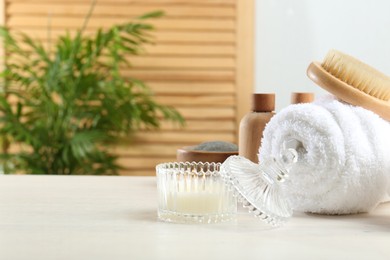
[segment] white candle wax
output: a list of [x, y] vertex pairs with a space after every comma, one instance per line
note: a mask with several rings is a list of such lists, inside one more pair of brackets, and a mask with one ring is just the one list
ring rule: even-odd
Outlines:
[[220, 192], [200, 191], [182, 191], [175, 194], [169, 195], [167, 199], [167, 209], [182, 213], [195, 214], [208, 214], [217, 213], [222, 210], [224, 206], [224, 202], [222, 196]]

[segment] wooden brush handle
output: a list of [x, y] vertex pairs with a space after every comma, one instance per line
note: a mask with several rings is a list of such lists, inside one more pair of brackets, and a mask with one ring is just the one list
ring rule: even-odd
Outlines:
[[326, 71], [319, 62], [312, 62], [307, 69], [307, 73], [308, 77], [320, 86], [334, 95], [338, 98], [346, 102], [356, 106], [360, 106], [369, 110], [377, 114], [386, 120], [390, 120], [390, 103], [369, 95], [342, 81]]

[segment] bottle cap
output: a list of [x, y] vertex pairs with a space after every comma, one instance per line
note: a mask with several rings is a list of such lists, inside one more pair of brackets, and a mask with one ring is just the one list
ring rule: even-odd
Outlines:
[[291, 95], [291, 104], [307, 103], [311, 103], [314, 99], [314, 93], [306, 92], [293, 92]]
[[271, 112], [275, 110], [275, 94], [273, 93], [256, 93], [254, 94], [253, 95], [252, 106], [252, 110], [255, 112]]

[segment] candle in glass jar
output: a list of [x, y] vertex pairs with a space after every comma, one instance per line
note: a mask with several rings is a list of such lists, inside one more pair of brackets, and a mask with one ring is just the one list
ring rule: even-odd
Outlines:
[[[219, 164], [210, 163], [205, 165], [200, 163], [168, 163], [157, 166], [157, 170], [159, 197], [159, 218], [166, 221], [185, 223], [204, 222], [208, 223], [229, 220], [235, 215], [237, 206], [236, 199], [233, 194], [225, 185], [219, 173]], [[178, 167], [177, 172], [175, 167]]]
[[174, 195], [169, 196], [167, 201], [167, 205], [168, 209], [183, 213], [192, 214], [206, 214], [217, 213], [222, 206], [223, 202], [223, 198], [221, 198], [221, 195], [215, 192], [202, 191], [194, 192], [195, 191], [189, 192], [185, 191], [183, 192], [178, 192]]

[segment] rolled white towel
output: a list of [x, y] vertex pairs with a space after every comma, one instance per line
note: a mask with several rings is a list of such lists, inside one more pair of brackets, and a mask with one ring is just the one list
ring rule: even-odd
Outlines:
[[390, 190], [390, 123], [368, 110], [337, 101], [332, 97], [328, 97], [309, 104], [301, 104], [288, 106], [273, 117], [264, 130], [259, 156], [260, 162], [272, 157], [279, 156], [284, 142], [292, 138], [298, 140], [302, 145], [298, 150], [299, 159], [297, 163], [291, 170], [290, 177], [286, 186], [288, 195], [291, 200], [294, 210], [308, 212], [324, 214], [348, 214], [364, 212], [368, 212], [374, 208], [386, 197]]

